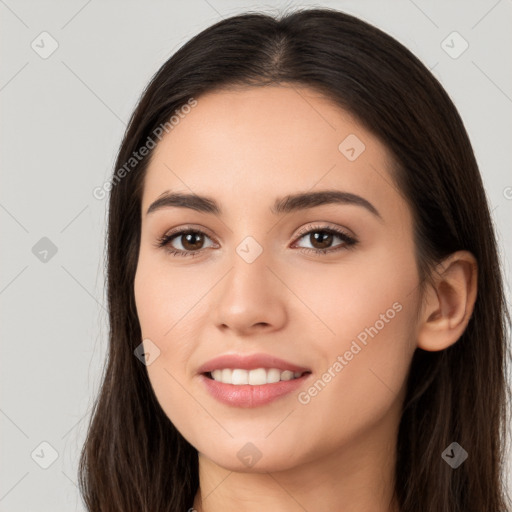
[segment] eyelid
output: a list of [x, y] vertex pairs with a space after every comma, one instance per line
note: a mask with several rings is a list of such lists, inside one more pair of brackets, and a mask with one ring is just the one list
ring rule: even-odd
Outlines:
[[[300, 253], [312, 253], [316, 256], [330, 254], [334, 254], [344, 250], [348, 250], [357, 246], [359, 242], [357, 237], [347, 233], [345, 228], [331, 226], [329, 222], [323, 221], [319, 224], [306, 226], [300, 230], [298, 234], [294, 236], [294, 241], [291, 247], [296, 248], [296, 243], [309, 234], [315, 232], [328, 232], [344, 242], [337, 246], [331, 248], [321, 249], [302, 247], [297, 247]], [[157, 239], [154, 245], [158, 250], [162, 248], [174, 257], [192, 257], [201, 256], [208, 249], [212, 249], [212, 247], [203, 248], [195, 250], [185, 250], [173, 248], [171, 245], [172, 240], [179, 237], [192, 232], [204, 235], [213, 241], [213, 245], [218, 244], [215, 237], [210, 235], [210, 230], [202, 226], [198, 228], [191, 225], [184, 225], [173, 229]]]
[[317, 222], [313, 225], [308, 225], [300, 229], [295, 238], [299, 238], [308, 233], [312, 231], [319, 230], [317, 231], [326, 230], [331, 230], [342, 233], [351, 238], [357, 238], [352, 232], [352, 231], [347, 229], [347, 228], [335, 225], [327, 221], [314, 221]]
[[[340, 232], [351, 238], [357, 239], [351, 230], [333, 225], [327, 221], [317, 221], [314, 225], [309, 224], [300, 229], [297, 234], [293, 238], [294, 242], [311, 232], [317, 230], [327, 230], [332, 229], [333, 231]], [[181, 234], [188, 231], [195, 231], [206, 234], [210, 238], [217, 243], [216, 237], [212, 235], [210, 230], [202, 226], [191, 224], [185, 224], [169, 230], [165, 232], [162, 236], [158, 238], [160, 240], [171, 237], [172, 235], [180, 233]]]
[[316, 232], [324, 232], [329, 233], [341, 240], [343, 243], [337, 246], [325, 249], [315, 249], [298, 247], [303, 252], [310, 252], [318, 254], [333, 254], [344, 249], [346, 250], [354, 247], [359, 244], [359, 239], [354, 234], [348, 234], [353, 232], [344, 228], [331, 226], [327, 223], [318, 225], [305, 227], [296, 236], [292, 247], [296, 247], [296, 244], [300, 242], [301, 239], [309, 234]]
[[216, 238], [209, 229], [204, 227], [205, 226], [190, 224], [184, 224], [186, 225], [181, 225], [175, 228], [170, 228], [172, 229], [166, 231], [160, 238], [169, 237], [175, 234], [191, 231], [203, 233], [205, 234], [213, 240], [216, 240]]
[[[172, 252], [168, 247], [173, 239], [178, 238], [189, 232], [194, 232], [202, 234], [212, 240], [214, 245], [218, 244], [215, 237], [210, 234], [210, 230], [202, 226], [196, 227], [190, 224], [186, 224], [171, 229], [167, 231], [162, 235], [157, 237], [153, 245], [155, 248], [160, 249], [162, 248], [170, 252]], [[200, 249], [196, 251], [185, 251], [173, 248], [172, 251], [189, 255], [197, 254], [198, 255], [206, 249]]]

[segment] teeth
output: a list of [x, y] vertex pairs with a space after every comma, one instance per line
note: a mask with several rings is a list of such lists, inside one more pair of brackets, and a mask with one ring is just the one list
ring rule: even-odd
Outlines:
[[268, 371], [267, 369], [266, 382], [268, 383], [272, 383], [279, 382], [281, 377], [281, 373], [279, 369], [269, 369]]
[[241, 385], [248, 384], [249, 374], [250, 373], [245, 370], [241, 369], [233, 369], [231, 380], [232, 382], [230, 383], [237, 385]]
[[291, 371], [286, 370], [281, 373], [281, 380], [287, 381], [293, 379], [294, 377], [294, 373]]
[[300, 372], [293, 372], [288, 370], [282, 371], [275, 368], [268, 369], [262, 368], [250, 370], [240, 369], [217, 369], [212, 371], [211, 375], [214, 380], [227, 384], [242, 385], [246, 384], [255, 385], [261, 385], [279, 382], [280, 381], [286, 381], [298, 378], [303, 374]]
[[[262, 385], [267, 383], [267, 373], [265, 369], [261, 368], [259, 369], [252, 370], [248, 372], [248, 383], [252, 385]], [[243, 370], [238, 370], [241, 371]]]
[[216, 370], [217, 372], [221, 372], [221, 374], [214, 380], [220, 380], [223, 382], [231, 382], [232, 374], [233, 369], [224, 369], [222, 370]]

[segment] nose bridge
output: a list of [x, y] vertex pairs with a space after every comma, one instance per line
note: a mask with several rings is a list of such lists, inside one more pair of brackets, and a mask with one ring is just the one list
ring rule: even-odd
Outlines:
[[271, 256], [269, 251], [252, 236], [247, 236], [236, 247], [231, 259], [231, 269], [228, 281], [229, 281], [228, 292], [232, 292], [237, 295], [244, 295], [253, 296], [270, 294], [275, 292], [269, 278], [272, 274], [266, 266], [271, 265]]
[[[271, 252], [271, 239], [274, 232], [267, 233], [268, 228], [264, 221], [263, 213], [261, 210], [249, 212], [246, 205], [240, 204], [237, 216], [233, 217], [235, 219], [231, 226], [232, 231], [230, 236], [233, 244], [232, 248], [234, 252], [230, 262], [233, 267], [232, 273], [237, 274], [241, 273], [250, 280], [254, 274], [269, 272], [265, 265], [272, 265], [271, 261], [272, 257]], [[250, 223], [249, 218], [256, 219]]]
[[216, 302], [216, 322], [237, 330], [244, 330], [256, 324], [266, 323], [276, 326], [281, 323], [285, 315], [282, 298], [283, 288], [279, 281], [267, 267], [272, 267], [271, 250], [266, 248], [252, 236], [246, 236], [235, 248], [230, 260], [230, 269], [226, 277], [224, 284], [219, 290]]

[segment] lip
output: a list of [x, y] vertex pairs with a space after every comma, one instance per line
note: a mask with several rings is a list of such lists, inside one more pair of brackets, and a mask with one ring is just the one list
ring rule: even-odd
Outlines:
[[198, 376], [207, 390], [213, 397], [222, 403], [231, 406], [244, 408], [248, 408], [262, 406], [270, 403], [277, 399], [295, 391], [311, 376], [311, 373], [306, 373], [300, 377], [292, 380], [260, 385], [240, 385], [226, 384], [212, 379], [202, 374]]
[[260, 368], [267, 368], [265, 369], [275, 368], [282, 371], [289, 370], [295, 372], [309, 372], [310, 369], [293, 364], [284, 360], [267, 354], [259, 353], [255, 354], [242, 355], [238, 354], [225, 354], [210, 360], [197, 369], [200, 374], [208, 373], [216, 369], [225, 369], [225, 368], [250, 370]]
[[[230, 354], [225, 354], [211, 360], [202, 365], [198, 370], [200, 380], [211, 395], [220, 402], [235, 407], [248, 408], [266, 405], [298, 389], [311, 375], [311, 370], [267, 354], [252, 354], [248, 355]], [[301, 377], [286, 381], [260, 385], [240, 385], [226, 384], [212, 379], [206, 375], [216, 369], [225, 369], [225, 368], [250, 370], [260, 368], [275, 368], [283, 371], [287, 370], [304, 373]]]

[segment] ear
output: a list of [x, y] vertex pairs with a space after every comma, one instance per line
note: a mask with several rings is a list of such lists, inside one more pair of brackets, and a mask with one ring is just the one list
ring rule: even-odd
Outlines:
[[417, 338], [417, 347], [427, 351], [440, 351], [455, 343], [462, 335], [466, 328], [473, 311], [477, 293], [477, 275], [478, 269], [476, 260], [473, 254], [467, 251], [457, 251], [449, 256], [437, 266], [432, 276], [433, 284], [428, 285], [424, 295]]

